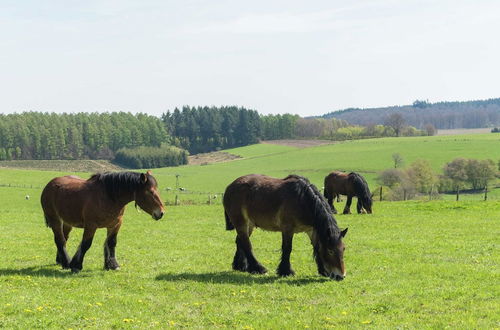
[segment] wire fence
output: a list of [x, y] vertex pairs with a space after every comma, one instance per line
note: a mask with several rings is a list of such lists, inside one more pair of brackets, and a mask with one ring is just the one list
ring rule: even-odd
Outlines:
[[[224, 193], [220, 192], [209, 192], [193, 191], [182, 188], [174, 189], [168, 188], [161, 191], [162, 197], [166, 205], [172, 206], [181, 205], [222, 205]], [[496, 200], [500, 200], [500, 187], [495, 186], [485, 189], [473, 191], [464, 191], [460, 193], [459, 200], [466, 201], [475, 201]], [[434, 192], [430, 194], [423, 194], [407, 199], [402, 197], [400, 200], [408, 200], [412, 199], [427, 200], [456, 200], [456, 193], [452, 192], [444, 192], [440, 193]], [[390, 190], [386, 187], [378, 187], [372, 190], [372, 198], [376, 201], [391, 201], [387, 198]], [[42, 190], [44, 186], [34, 184], [0, 183], [0, 187]], [[346, 196], [340, 196], [339, 202], [345, 202]]]
[[[202, 204], [211, 205], [222, 205], [223, 196], [223, 192], [208, 192], [192, 191], [181, 188], [176, 190], [174, 189], [167, 189], [160, 191], [166, 205], [174, 206], [177, 205], [204, 205]], [[0, 183], [0, 187], [11, 188], [25, 189], [42, 190], [44, 186], [33, 184], [4, 183]]]

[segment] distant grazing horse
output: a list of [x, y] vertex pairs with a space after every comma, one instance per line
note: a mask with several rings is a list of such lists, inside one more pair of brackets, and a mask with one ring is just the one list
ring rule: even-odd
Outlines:
[[360, 174], [353, 172], [349, 173], [349, 174], [337, 171], [334, 171], [327, 175], [324, 180], [324, 195], [334, 214], [338, 213], [333, 204], [334, 197], [337, 197], [337, 202], [340, 194], [347, 196], [347, 201], [343, 213], [348, 215], [349, 213], [353, 195], [358, 198], [357, 207], [357, 212], [362, 213], [363, 209], [368, 213], [372, 214], [372, 196], [366, 181]]
[[347, 234], [347, 229], [341, 231], [331, 213], [325, 200], [316, 187], [309, 182], [306, 178], [295, 175], [290, 175], [283, 179], [272, 178], [267, 176], [253, 174], [240, 177], [230, 184], [226, 189], [223, 200], [227, 230], [236, 229], [237, 234], [236, 241], [237, 247], [232, 266], [234, 270], [262, 274], [267, 272], [266, 268], [259, 263], [252, 252], [252, 246], [249, 238], [254, 228], [259, 227], [265, 230], [282, 232], [282, 257], [276, 273], [281, 276], [295, 275], [290, 264], [290, 255], [292, 248], [293, 234], [305, 231], [309, 236], [313, 247], [314, 257], [317, 264], [319, 274], [339, 280], [343, 279], [346, 274], [343, 257], [345, 247], [341, 239]]
[[[47, 226], [52, 229], [57, 250], [56, 262], [65, 269], [70, 268], [74, 272], [82, 271], [82, 265], [85, 253], [90, 248], [95, 233], [98, 228], [107, 228], [107, 236], [104, 246], [104, 268], [114, 270], [120, 268], [115, 256], [115, 248], [117, 241], [117, 235], [121, 225], [126, 204], [132, 201], [156, 220], [162, 218], [165, 209], [157, 189], [157, 182], [149, 170], [147, 173], [123, 172], [95, 174], [87, 180], [72, 176], [57, 177], [50, 181], [43, 190], [41, 197], [41, 202]], [[84, 228], [82, 241], [74, 257], [70, 260], [65, 247], [72, 227]]]

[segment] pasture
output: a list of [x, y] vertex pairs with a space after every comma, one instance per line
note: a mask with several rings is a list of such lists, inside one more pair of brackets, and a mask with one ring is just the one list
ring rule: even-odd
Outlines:
[[[494, 328], [500, 326], [500, 303], [498, 238], [500, 233], [500, 202], [497, 188], [489, 201], [416, 201], [375, 203], [373, 215], [337, 215], [336, 219], [341, 228], [350, 227], [345, 240], [347, 277], [341, 283], [317, 276], [311, 247], [305, 234], [295, 235], [291, 261], [297, 275], [290, 278], [279, 278], [274, 273], [280, 257], [281, 234], [258, 230], [251, 236], [256, 256], [271, 271], [266, 277], [231, 271], [235, 232], [225, 230], [223, 212], [220, 202], [209, 205], [187, 205], [167, 207], [165, 218], [157, 222], [144, 212], [139, 213], [129, 204], [118, 239], [117, 257], [122, 267], [119, 271], [103, 271], [103, 246], [105, 231], [99, 230], [87, 255], [82, 273], [74, 274], [55, 265], [55, 248], [51, 231], [45, 225], [39, 203], [40, 188], [52, 177], [70, 172], [0, 169], [0, 184], [13, 184], [0, 187], [0, 328], [124, 328], [207, 327], [256, 328], [365, 328]], [[259, 145], [231, 150], [244, 158], [226, 163], [158, 169], [152, 171], [159, 181], [164, 199], [171, 199], [173, 193], [164, 189], [175, 186], [175, 174], [179, 174], [180, 186], [193, 190], [217, 193], [239, 175], [256, 172], [282, 177], [290, 173], [305, 175], [321, 188], [324, 174], [333, 169], [357, 170], [367, 175], [370, 185], [377, 171], [391, 166], [391, 153], [400, 152], [408, 163], [418, 158], [428, 158], [436, 169], [457, 156], [499, 159], [498, 137], [474, 136], [365, 140], [301, 149], [283, 146]], [[73, 255], [80, 241], [82, 230], [74, 229], [68, 244], [68, 252]]]

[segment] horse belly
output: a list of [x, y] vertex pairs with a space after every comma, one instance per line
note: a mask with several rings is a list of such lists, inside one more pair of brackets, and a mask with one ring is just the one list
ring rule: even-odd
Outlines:
[[282, 220], [281, 211], [268, 213], [264, 212], [259, 212], [254, 210], [250, 212], [245, 208], [242, 208], [243, 214], [247, 221], [255, 226], [268, 231], [282, 231]]

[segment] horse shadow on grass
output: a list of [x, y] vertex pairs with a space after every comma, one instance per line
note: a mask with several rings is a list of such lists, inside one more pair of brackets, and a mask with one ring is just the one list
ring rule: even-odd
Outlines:
[[274, 275], [252, 275], [245, 273], [240, 273], [228, 271], [224, 271], [222, 272], [194, 273], [166, 273], [160, 274], [154, 279], [161, 281], [175, 282], [186, 281], [193, 281], [202, 283], [223, 284], [256, 284], [279, 283], [283, 283], [294, 286], [300, 286], [307, 285], [311, 283], [319, 283], [330, 282], [331, 280], [327, 278], [317, 277], [294, 278], [294, 277], [285, 278]]
[[[18, 275], [36, 277], [48, 277], [65, 278], [77, 275], [69, 270], [65, 270], [56, 268], [52, 263], [47, 265], [35, 266], [31, 267], [21, 268], [0, 268], [0, 276], [14, 276]], [[91, 275], [79, 272], [77, 277], [88, 277]]]

